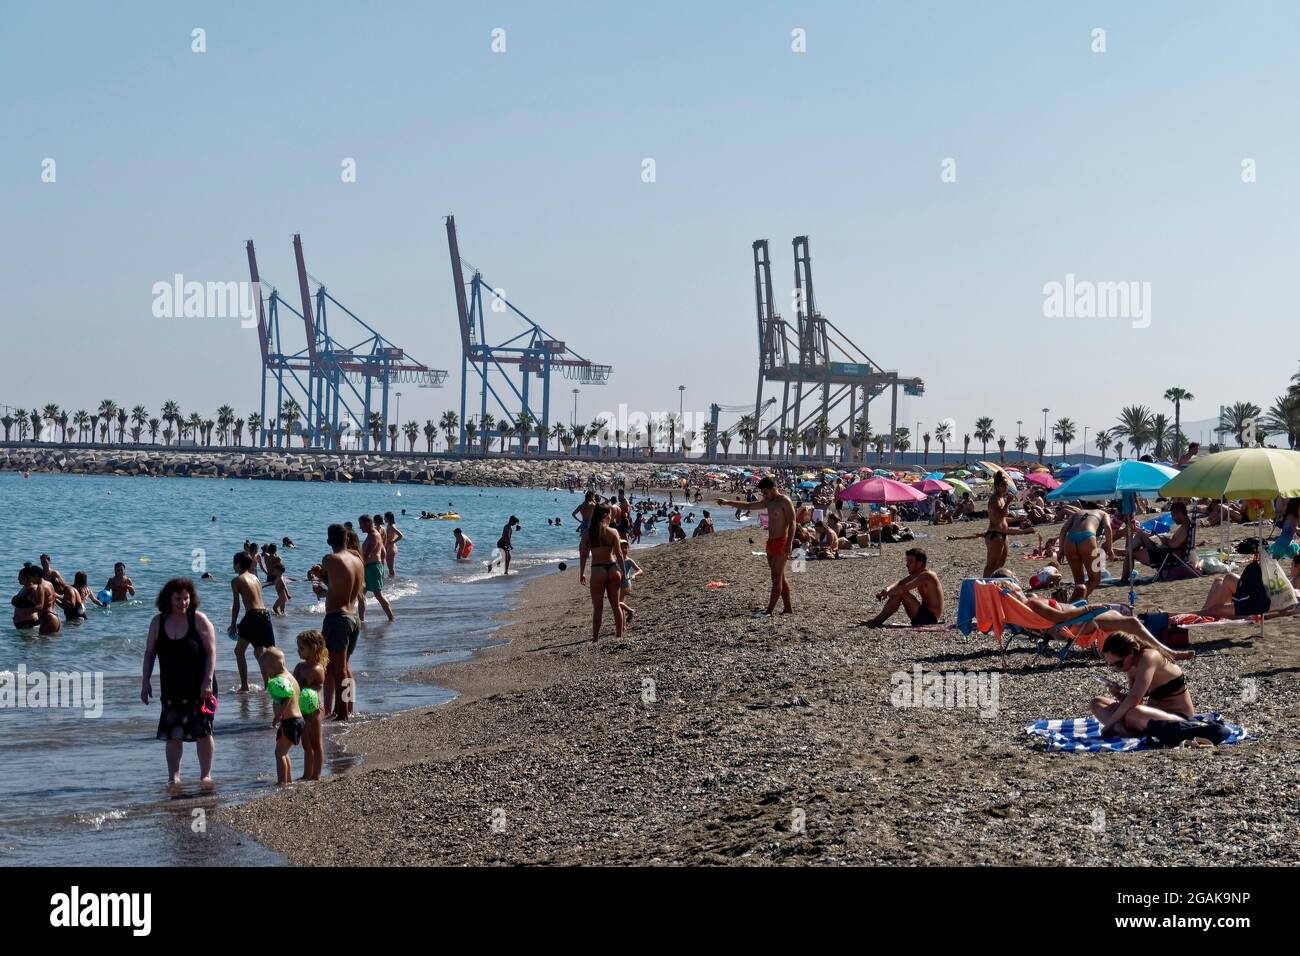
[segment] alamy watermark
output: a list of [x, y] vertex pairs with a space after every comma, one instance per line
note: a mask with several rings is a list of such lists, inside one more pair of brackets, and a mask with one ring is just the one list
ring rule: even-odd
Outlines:
[[891, 675], [892, 690], [890, 701], [892, 706], [902, 708], [971, 709], [978, 711], [980, 718], [989, 719], [997, 716], [999, 709], [999, 675], [995, 672], [925, 671], [920, 664], [915, 664], [911, 672], [899, 671]]
[[44, 709], [49, 708], [80, 709], [87, 718], [99, 718], [103, 712], [103, 672], [28, 671], [26, 664], [20, 664], [16, 671], [0, 671], [0, 708]]
[[1089, 280], [1077, 280], [1073, 273], [1067, 273], [1064, 282], [1050, 281], [1043, 286], [1043, 313], [1046, 318], [1130, 319], [1134, 328], [1148, 328], [1151, 323], [1151, 282], [1117, 281], [1096, 282]]
[[186, 281], [183, 274], [176, 273], [172, 282], [159, 281], [153, 284], [150, 292], [153, 296], [152, 315], [157, 318], [238, 318], [242, 328], [256, 327], [261, 284], [244, 281], [216, 282]]

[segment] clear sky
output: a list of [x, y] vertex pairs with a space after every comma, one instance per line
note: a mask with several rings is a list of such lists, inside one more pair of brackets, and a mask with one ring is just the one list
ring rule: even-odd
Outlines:
[[[1294, 276], [1300, 242], [1299, 3], [1267, 2], [728, 3], [7, 3], [0, 17], [0, 272], [7, 348], [0, 352], [0, 404], [93, 409], [103, 397], [154, 410], [167, 398], [210, 415], [220, 403], [255, 411], [260, 377], [256, 333], [229, 319], [155, 319], [152, 286], [179, 273], [198, 282], [245, 279], [244, 239], [255, 238], [265, 278], [293, 289], [292, 233], [302, 232], [309, 270], [345, 303], [425, 363], [453, 372], [445, 391], [404, 389], [402, 419], [435, 417], [459, 404], [459, 343], [442, 216], [456, 214], [463, 254], [527, 311], [589, 358], [615, 365], [611, 384], [580, 396], [580, 417], [616, 407], [674, 412], [684, 384], [686, 411], [753, 401], [757, 358], [750, 242], [769, 238], [783, 313], [790, 318], [791, 236], [810, 235], [819, 308], [881, 364], [926, 380], [926, 397], [901, 402], [901, 424], [955, 419], [958, 436], [986, 413], [1004, 434], [1041, 429], [1043, 405], [1096, 431], [1132, 402], [1173, 413], [1160, 395], [1175, 384], [1196, 393], [1185, 418], [1211, 418], [1219, 404], [1248, 399], [1267, 407], [1297, 369]], [[1150, 326], [1119, 318], [1045, 318], [1044, 284], [1079, 280], [1150, 282]], [[191, 52], [193, 28], [206, 30], [207, 53]], [[356, 159], [357, 182], [342, 182], [341, 162]], [[506, 52], [492, 53], [492, 29], [506, 30]], [[806, 30], [806, 53], [791, 51], [793, 29]], [[642, 182], [642, 159], [656, 160], [656, 182]], [[56, 160], [56, 182], [41, 182], [44, 159]], [[941, 181], [944, 159], [956, 159], [956, 182]], [[1105, 29], [1106, 52], [1094, 53], [1093, 29]], [[1242, 182], [1244, 159], [1254, 160], [1257, 182]]]

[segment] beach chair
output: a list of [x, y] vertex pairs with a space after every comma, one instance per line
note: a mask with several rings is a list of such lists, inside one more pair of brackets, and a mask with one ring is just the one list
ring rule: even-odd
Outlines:
[[[1006, 593], [1008, 583], [1003, 579], [972, 579], [975, 610], [975, 625], [980, 631], [992, 633], [998, 643], [1003, 665], [1012, 639], [1017, 633], [1039, 637], [1041, 654], [1049, 639], [1058, 638], [1066, 640], [1065, 648], [1057, 654], [1058, 666], [1063, 663], [1075, 646], [1090, 648], [1101, 638], [1100, 632], [1094, 629], [1090, 634], [1082, 635], [1080, 627], [1109, 608], [1082, 611], [1077, 617], [1058, 624], [1041, 617], [1031, 609]], [[1002, 638], [1005, 631], [1008, 635], [1005, 643]], [[962, 624], [959, 616], [958, 627]]]
[[1175, 581], [1204, 576], [1202, 572], [1195, 566], [1196, 523], [1192, 522], [1189, 526], [1187, 537], [1183, 547], [1176, 551], [1169, 551], [1163, 558], [1156, 569], [1155, 577], [1156, 581]]

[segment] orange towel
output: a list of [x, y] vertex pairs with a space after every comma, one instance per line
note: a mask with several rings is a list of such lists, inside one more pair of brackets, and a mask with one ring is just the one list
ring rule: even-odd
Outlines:
[[1095, 627], [1088, 635], [1081, 637], [1071, 628], [1056, 624], [1042, 617], [1020, 602], [1006, 594], [1002, 587], [994, 583], [975, 582], [976, 624], [980, 631], [993, 633], [1000, 646], [1003, 629], [1008, 624], [1035, 631], [1048, 631], [1056, 628], [1058, 632], [1076, 641], [1080, 647], [1088, 647], [1102, 635]]

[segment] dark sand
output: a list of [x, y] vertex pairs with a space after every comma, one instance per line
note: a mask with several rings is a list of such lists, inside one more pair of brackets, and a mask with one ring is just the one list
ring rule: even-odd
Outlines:
[[[503, 644], [422, 676], [462, 692], [452, 705], [407, 712], [350, 729], [346, 746], [365, 755], [362, 770], [220, 811], [220, 816], [296, 862], [328, 865], [745, 863], [1206, 865], [1293, 864], [1300, 860], [1300, 749], [1295, 732], [1300, 706], [1300, 617], [1269, 623], [1263, 641], [1251, 624], [1192, 631], [1199, 657], [1184, 666], [1196, 706], [1245, 724], [1258, 739], [1237, 745], [1119, 754], [1053, 754], [1034, 749], [1021, 727], [1035, 718], [1083, 715], [1105, 668], [1081, 655], [1059, 668], [1020, 641], [1003, 671], [992, 638], [854, 627], [875, 612], [874, 592], [901, 576], [904, 545], [886, 545], [884, 556], [815, 563], [793, 578], [797, 614], [767, 622], [749, 616], [768, 596], [761, 530], [754, 528], [635, 553], [646, 573], [632, 589], [637, 627], [616, 640], [608, 617], [601, 642], [590, 643], [590, 601], [573, 568], [531, 582]], [[999, 671], [999, 713], [988, 720], [972, 709], [902, 709], [890, 705], [891, 673], [924, 669]], [[983, 542], [943, 540], [950, 528], [923, 528], [932, 566], [944, 581], [951, 621], [959, 581], [982, 570]], [[1142, 587], [1138, 609], [1196, 610], [1210, 586], [1207, 578]], [[1026, 548], [1012, 550], [1011, 566], [1025, 581], [1042, 563], [1021, 558]], [[1125, 601], [1122, 588], [1097, 591], [1096, 601]], [[643, 703], [644, 678], [655, 681], [655, 702]], [[723, 590], [705, 588], [714, 578], [734, 582]]]

